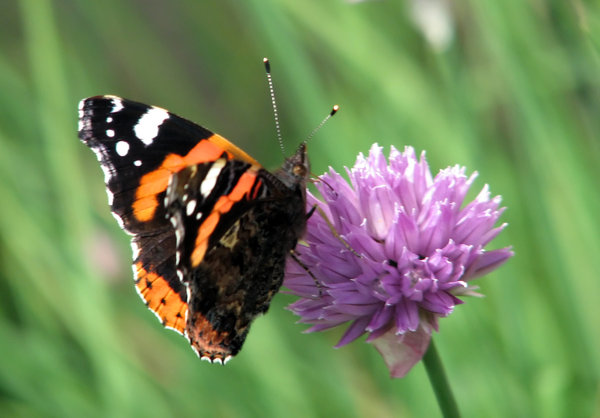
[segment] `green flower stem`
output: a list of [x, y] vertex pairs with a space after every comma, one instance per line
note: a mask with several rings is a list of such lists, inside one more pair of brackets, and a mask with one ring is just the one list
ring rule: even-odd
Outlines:
[[443, 366], [432, 339], [426, 352], [423, 358], [423, 360], [427, 373], [435, 394], [440, 408], [444, 417], [447, 418], [453, 418], [460, 417], [457, 405], [448, 382]]

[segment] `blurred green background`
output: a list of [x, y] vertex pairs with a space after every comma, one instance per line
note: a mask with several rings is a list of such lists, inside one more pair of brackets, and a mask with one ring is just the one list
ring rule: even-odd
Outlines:
[[440, 0], [385, 0], [357, 3], [340, 0], [153, 1], [131, 0], [4, 0], [0, 10], [0, 417], [102, 417], [203, 416], [238, 417], [434, 417], [440, 414], [421, 363], [405, 379], [391, 380], [381, 357], [362, 340], [338, 350], [332, 348], [343, 330], [305, 335], [292, 314], [283, 309], [294, 297], [278, 294], [268, 315], [257, 320], [241, 353], [225, 368], [200, 362], [181, 336], [163, 329], [137, 296], [131, 278], [129, 242], [109, 213], [101, 171], [92, 152], [77, 140], [77, 103], [82, 97], [110, 93], [164, 107], [220, 133], [273, 169], [281, 163], [262, 63], [263, 55], [271, 58], [285, 143], [291, 151], [337, 102], [342, 108], [309, 145], [314, 173], [321, 174], [330, 165], [339, 171], [374, 142], [425, 149], [433, 172], [456, 163], [480, 172], [473, 193], [487, 183], [508, 208], [501, 220], [511, 224], [492, 246], [514, 245], [516, 256], [496, 272], [478, 282], [486, 299], [470, 299], [441, 324], [441, 332], [434, 337], [462, 412], [466, 417], [599, 417], [600, 277], [600, 139], [600, 4], [581, 0], [475, 0], [446, 3]]

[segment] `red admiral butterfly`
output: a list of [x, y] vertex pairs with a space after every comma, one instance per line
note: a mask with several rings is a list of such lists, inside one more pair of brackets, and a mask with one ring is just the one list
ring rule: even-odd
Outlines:
[[162, 109], [113, 96], [98, 96], [81, 100], [79, 107], [79, 138], [95, 152], [103, 171], [112, 212], [122, 228], [132, 236], [133, 268], [137, 291], [164, 325], [183, 334], [201, 359], [224, 364], [241, 349], [253, 318], [267, 311], [271, 300], [282, 284], [286, 259], [306, 228], [305, 185], [309, 170], [305, 141], [278, 171], [271, 173], [243, 151], [219, 135]]

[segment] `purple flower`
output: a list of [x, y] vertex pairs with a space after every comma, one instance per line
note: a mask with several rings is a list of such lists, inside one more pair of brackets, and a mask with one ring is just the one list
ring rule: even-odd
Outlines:
[[350, 324], [336, 347], [344, 346], [367, 332], [367, 341], [373, 344], [382, 355], [393, 377], [402, 377], [421, 359], [429, 344], [432, 330], [438, 330], [438, 318], [448, 316], [464, 295], [478, 295], [468, 281], [495, 269], [514, 254], [509, 248], [487, 251], [483, 248], [507, 225], [494, 226], [504, 209], [499, 207], [501, 196], [490, 198], [487, 184], [472, 202], [463, 205], [464, 198], [476, 175], [466, 176], [464, 167], [454, 166], [443, 170], [433, 179], [423, 152], [418, 161], [413, 147], [406, 147], [402, 154], [392, 146], [387, 163], [380, 147], [374, 144], [367, 158], [360, 154], [353, 169], [347, 170], [351, 184], [332, 169], [321, 177], [316, 186], [325, 202], [308, 193], [307, 208], [319, 205], [325, 216], [316, 212], [309, 218], [306, 236], [296, 249], [300, 263], [291, 260], [287, 264], [285, 286], [301, 298], [288, 308], [301, 317], [300, 322], [314, 325], [306, 332], [321, 331], [346, 323]]

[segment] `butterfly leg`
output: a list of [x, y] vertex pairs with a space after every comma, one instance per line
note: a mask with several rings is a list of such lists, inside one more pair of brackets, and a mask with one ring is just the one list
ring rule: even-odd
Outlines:
[[344, 240], [342, 236], [338, 233], [335, 227], [321, 208], [316, 203], [307, 214], [308, 216], [312, 215], [315, 211], [321, 216], [328, 226], [334, 236], [339, 240], [342, 245], [356, 256], [360, 258], [363, 257], [353, 249], [348, 242]]
[[295, 262], [303, 269], [305, 270], [308, 275], [310, 275], [318, 289], [319, 292], [318, 297], [322, 297], [323, 295], [323, 286], [311, 271], [309, 267], [301, 261], [299, 257], [297, 252], [293, 249], [290, 251], [290, 255]]
[[315, 204], [307, 213], [306, 216], [306, 220], [310, 219], [310, 218], [314, 213], [318, 206], [318, 205]]

